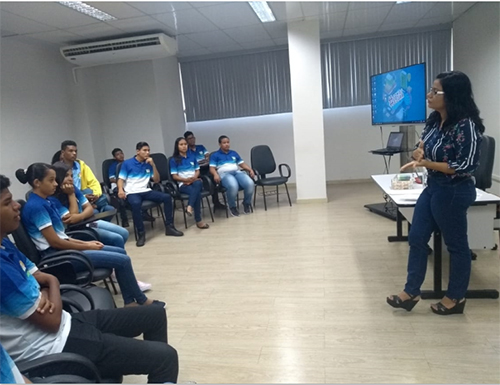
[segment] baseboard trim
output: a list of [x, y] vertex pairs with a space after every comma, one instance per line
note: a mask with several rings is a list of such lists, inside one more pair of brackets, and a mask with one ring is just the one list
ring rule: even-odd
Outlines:
[[328, 203], [328, 199], [326, 198], [318, 198], [316, 199], [297, 199], [296, 202], [298, 204], [311, 204], [324, 203]]
[[500, 184], [500, 175], [492, 174], [492, 178], [495, 182], [499, 182]]
[[[359, 179], [339, 180], [334, 180], [328, 181], [327, 180], [326, 185], [332, 185], [351, 184], [357, 184], [373, 182], [372, 181], [371, 177], [366, 179]], [[287, 186], [296, 188], [296, 182], [291, 182], [286, 184], [289, 185]]]

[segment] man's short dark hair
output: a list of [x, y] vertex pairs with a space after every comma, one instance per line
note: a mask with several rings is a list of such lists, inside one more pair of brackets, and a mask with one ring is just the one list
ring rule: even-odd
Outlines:
[[120, 148], [116, 148], [112, 150], [112, 154], [113, 158], [115, 156], [117, 152], [123, 152]]
[[138, 144], [137, 142], [136, 149], [136, 150], [140, 150], [144, 147], [146, 147], [144, 146], [150, 147], [148, 143], [146, 142], [139, 142]]
[[76, 142], [71, 140], [66, 140], [61, 143], [61, 150], [63, 151], [69, 146], [77, 146]]
[[218, 143], [221, 144], [222, 140], [225, 139], [229, 139], [228, 136], [224, 135], [220, 136], [218, 139]]
[[194, 136], [193, 132], [190, 131], [186, 131], [184, 134], [184, 138], [186, 139], [190, 136]]
[[10, 187], [10, 179], [5, 176], [0, 174], [0, 192], [3, 191], [9, 187]]

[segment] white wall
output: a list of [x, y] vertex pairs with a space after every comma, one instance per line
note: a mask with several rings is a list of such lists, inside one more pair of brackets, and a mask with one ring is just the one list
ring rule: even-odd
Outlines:
[[29, 187], [19, 183], [15, 177], [15, 169], [26, 168], [33, 162], [50, 162], [53, 154], [59, 149], [61, 141], [73, 137], [73, 119], [69, 79], [71, 74], [70, 65], [65, 63], [56, 48], [48, 47], [19, 38], [2, 38], [1, 43], [1, 64], [0, 81], [1, 111], [0, 172], [11, 179], [12, 186], [11, 190], [16, 198], [23, 198]]
[[491, 191], [500, 196], [500, 78], [498, 74], [500, 67], [500, 2], [485, 2], [476, 4], [453, 24], [454, 69], [462, 71], [470, 77], [473, 87], [476, 102], [480, 110], [486, 129], [485, 134], [494, 137], [496, 142], [495, 164], [493, 172], [494, 176], [494, 182]]
[[[381, 141], [380, 128], [371, 126], [371, 106], [357, 106], [356, 107], [329, 109], [323, 111], [325, 136], [326, 181], [335, 181], [365, 179], [369, 179], [372, 174], [381, 174], [384, 170], [383, 157], [368, 153], [369, 150], [383, 147]], [[221, 135], [228, 135], [231, 140], [231, 147], [239, 153], [248, 164], [250, 164], [250, 151], [253, 146], [265, 143], [271, 147], [277, 164], [286, 162], [292, 169], [292, 175], [291, 182], [295, 182], [295, 161], [293, 140], [292, 113], [252, 117], [187, 123], [187, 129], [194, 132], [197, 139], [197, 143], [205, 145], [209, 151], [218, 150], [217, 138]], [[400, 130], [395, 126], [383, 126], [384, 147], [390, 132]], [[390, 171], [396, 173], [399, 168], [399, 158], [394, 157]], [[421, 132], [421, 125], [417, 130]]]

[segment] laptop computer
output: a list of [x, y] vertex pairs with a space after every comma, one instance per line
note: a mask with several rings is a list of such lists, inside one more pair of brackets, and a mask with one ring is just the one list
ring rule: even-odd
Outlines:
[[385, 153], [383, 154], [401, 152], [402, 150], [402, 145], [404, 136], [404, 132], [391, 132], [388, 139], [387, 143], [386, 148], [379, 149], [370, 151], [372, 153]]

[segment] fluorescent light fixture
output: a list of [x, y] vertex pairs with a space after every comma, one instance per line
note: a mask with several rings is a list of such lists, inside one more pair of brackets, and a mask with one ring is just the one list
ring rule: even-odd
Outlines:
[[253, 10], [262, 22], [272, 22], [276, 20], [276, 19], [272, 11], [266, 1], [248, 1], [249, 5], [251, 6]]
[[412, 2], [411, 0], [400, 0], [395, 2], [397, 3], [395, 4], [402, 4]]
[[60, 4], [82, 13], [86, 15], [97, 19], [103, 21], [116, 20], [117, 18], [100, 10], [89, 5], [83, 2], [77, 1], [59, 1]]

